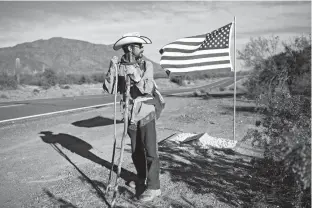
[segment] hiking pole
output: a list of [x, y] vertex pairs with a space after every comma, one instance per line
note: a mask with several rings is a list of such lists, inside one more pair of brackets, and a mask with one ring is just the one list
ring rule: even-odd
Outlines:
[[113, 169], [115, 165], [114, 163], [115, 159], [116, 146], [117, 136], [116, 124], [116, 120], [117, 114], [116, 116], [117, 103], [117, 99], [118, 77], [118, 64], [115, 63], [114, 65], [115, 71], [115, 82], [114, 89], [114, 140], [113, 149], [112, 160], [111, 164], [112, 164], [109, 176], [108, 184], [106, 188], [105, 194], [107, 194], [109, 191], [111, 187], [111, 181]]
[[119, 158], [117, 174], [114, 190], [113, 195], [113, 199], [111, 205], [113, 208], [115, 205], [117, 196], [118, 186], [118, 182], [120, 175], [121, 171], [121, 167], [123, 159], [124, 147], [125, 139], [127, 135], [128, 121], [129, 104], [130, 90], [130, 77], [127, 75], [125, 75], [126, 89], [125, 101], [124, 118], [124, 129], [121, 142], [120, 158]]

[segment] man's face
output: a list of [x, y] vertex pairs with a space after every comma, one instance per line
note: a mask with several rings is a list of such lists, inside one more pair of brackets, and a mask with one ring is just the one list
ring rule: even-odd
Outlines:
[[135, 57], [142, 58], [143, 54], [144, 48], [142, 44], [132, 44], [132, 52]]

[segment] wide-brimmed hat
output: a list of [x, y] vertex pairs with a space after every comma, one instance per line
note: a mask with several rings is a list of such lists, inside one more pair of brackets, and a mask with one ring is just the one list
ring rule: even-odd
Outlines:
[[153, 42], [150, 39], [144, 36], [142, 36], [137, 32], [132, 32], [134, 33], [129, 33], [125, 34], [114, 44], [113, 48], [114, 50], [118, 50], [122, 48], [122, 46], [133, 43], [146, 44], [150, 44]]

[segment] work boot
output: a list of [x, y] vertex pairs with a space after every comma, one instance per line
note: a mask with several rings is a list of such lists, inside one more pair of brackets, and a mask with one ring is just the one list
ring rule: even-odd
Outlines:
[[139, 202], [148, 202], [153, 200], [157, 197], [161, 195], [161, 190], [159, 189], [154, 190], [150, 189], [146, 189], [142, 195], [140, 195], [139, 199], [138, 197]]

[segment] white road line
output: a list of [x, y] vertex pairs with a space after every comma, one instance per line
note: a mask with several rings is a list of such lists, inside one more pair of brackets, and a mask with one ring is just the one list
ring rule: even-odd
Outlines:
[[[43, 116], [56, 114], [68, 112], [72, 112], [74, 111], [86, 109], [91, 108], [105, 106], [113, 105], [114, 104], [113, 102], [111, 103], [103, 104], [78, 108], [66, 110], [53, 112], [50, 113], [40, 114], [30, 116], [22, 117], [11, 119], [4, 120], [0, 121], [0, 123], [3, 123], [12, 121], [16, 121], [25, 119], [38, 117]], [[173, 93], [169, 95], [176, 95], [186, 93], [190, 93], [188, 92], [182, 92], [178, 93]], [[218, 86], [222, 84], [224, 84], [224, 82], [222, 82], [215, 86], [214, 87]], [[217, 81], [215, 82], [209, 84], [209, 85], [212, 84], [219, 82]], [[226, 78], [221, 81], [223, 81], [227, 80], [227, 78]], [[1, 107], [10, 107], [8, 106], [0, 106]], [[23, 104], [17, 104], [20, 105], [25, 105]], [[13, 106], [15, 105], [11, 105], [9, 106]], [[197, 87], [200, 88], [202, 88], [201, 87]], [[205, 86], [201, 86], [203, 87]]]
[[3, 123], [12, 121], [16, 121], [25, 119], [38, 117], [43, 116], [57, 114], [62, 113], [71, 112], [75, 111], [80, 110], [91, 108], [106, 106], [112, 105], [114, 104], [113, 102], [111, 103], [103, 104], [91, 106], [84, 107], [72, 109], [60, 111], [53, 112], [41, 114], [34, 115], [30, 116], [22, 117], [11, 119], [4, 120], [0, 121], [0, 123]]
[[23, 105], [26, 105], [24, 104], [16, 104], [12, 105], [0, 106], [0, 108], [11, 107]]

